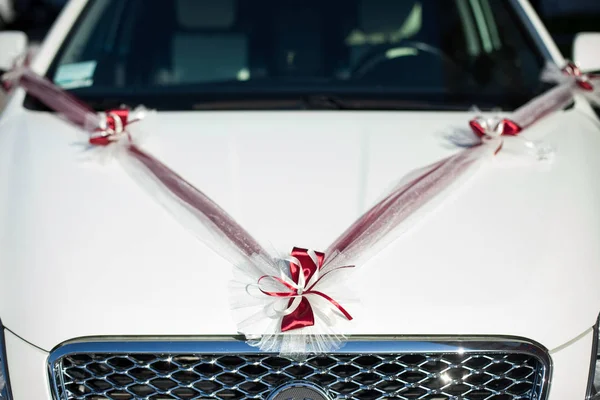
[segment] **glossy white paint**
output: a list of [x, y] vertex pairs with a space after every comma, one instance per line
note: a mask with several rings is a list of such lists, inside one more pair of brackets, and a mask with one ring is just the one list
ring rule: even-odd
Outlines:
[[593, 339], [593, 333], [590, 329], [586, 335], [575, 341], [565, 348], [551, 354], [554, 367], [550, 392], [550, 400], [572, 399], [581, 400], [585, 399], [586, 394], [591, 357], [591, 350]]
[[[600, 182], [596, 179], [600, 164], [600, 124], [586, 102], [579, 98], [574, 109], [545, 119], [526, 134], [554, 145], [557, 151], [553, 165], [524, 165], [506, 149], [439, 207], [357, 272], [352, 281], [363, 302], [350, 309], [356, 318], [346, 331], [351, 334], [477, 334], [522, 336], [540, 342], [550, 350], [563, 345], [593, 326], [600, 308], [600, 248]], [[82, 162], [79, 132], [52, 116], [22, 109], [23, 91], [15, 91], [0, 121], [0, 315], [4, 324], [21, 337], [48, 351], [65, 340], [89, 335], [204, 335], [237, 333], [227, 305], [227, 285], [232, 273], [229, 266], [169, 216], [114, 164], [104, 166]], [[259, 239], [283, 253], [295, 245], [323, 249], [404, 173], [457, 151], [445, 146], [440, 134], [446, 126], [465, 124], [467, 113], [387, 112], [184, 112], [160, 114], [160, 126], [151, 126], [145, 147], [212, 197]], [[45, 369], [46, 353], [7, 333], [7, 347], [15, 400], [49, 398]], [[550, 400], [584, 398], [591, 342], [588, 335], [553, 354], [555, 370]], [[43, 73], [87, 0], [71, 0], [47, 38], [32, 67]], [[526, 1], [516, 1], [552, 60], [560, 63], [563, 59]]]
[[[600, 268], [600, 208], [600, 187], [594, 177], [600, 168], [600, 130], [598, 124], [575, 109], [543, 120], [527, 134], [533, 138], [542, 136], [558, 150], [553, 165], [517, 165], [507, 150], [490, 163], [437, 210], [357, 272], [354, 281], [363, 305], [351, 309], [356, 318], [346, 333], [377, 334], [499, 334], [525, 336], [554, 349], [591, 326], [600, 309]], [[226, 262], [206, 248], [149, 197], [116, 165], [103, 166], [83, 164], [77, 131], [49, 114], [23, 111], [4, 122], [0, 142], [2, 177], [3, 224], [0, 299], [2, 322], [24, 338], [48, 350], [68, 338], [93, 335], [172, 335], [233, 334], [237, 332], [229, 314], [227, 285], [232, 271]], [[213, 198], [256, 237], [283, 253], [298, 245], [322, 250], [404, 174], [452, 153], [439, 134], [442, 127], [462, 123], [470, 117], [464, 113], [308, 112], [161, 113], [161, 128], [152, 125], [145, 147]]]
[[600, 55], [599, 51], [600, 47], [600, 32], [580, 32], [575, 37], [573, 50], [574, 60], [581, 69], [583, 71], [600, 71]]
[[25, 342], [10, 332], [5, 331], [5, 337], [7, 352], [7, 358], [9, 362], [10, 383], [14, 400], [48, 400], [52, 399], [49, 387], [49, 382], [47, 378], [47, 353]]

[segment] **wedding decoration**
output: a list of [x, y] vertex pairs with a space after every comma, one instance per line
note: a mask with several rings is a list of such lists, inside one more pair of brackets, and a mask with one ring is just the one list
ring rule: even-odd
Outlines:
[[580, 94], [593, 104], [600, 107], [600, 75], [596, 74], [584, 74], [575, 63], [569, 62], [565, 67], [561, 69], [554, 64], [548, 63], [542, 74], [542, 81], [559, 84], [560, 85], [568, 85], [575, 86]]
[[[408, 174], [387, 194], [360, 217], [323, 252], [295, 247], [288, 256], [280, 256], [267, 251], [227, 213], [206, 195], [143, 149], [137, 141], [149, 111], [142, 107], [132, 110], [124, 108], [97, 113], [80, 100], [25, 67], [20, 67], [2, 77], [12, 86], [18, 85], [68, 121], [87, 132], [89, 145], [95, 148], [110, 148], [115, 159], [133, 179], [204, 243], [235, 267], [236, 279], [232, 286], [232, 311], [240, 333], [245, 335], [249, 343], [267, 352], [276, 352], [293, 356], [327, 352], [341, 347], [345, 339], [338, 328], [338, 323], [348, 323], [354, 319], [342, 298], [349, 297], [343, 282], [351, 271], [364, 265], [385, 246], [399, 237], [417, 220], [417, 212], [440, 202], [443, 194], [456, 187], [476, 171], [477, 167], [501, 151], [505, 140], [521, 139], [522, 134], [537, 120], [570, 104], [576, 90], [589, 92], [591, 84], [586, 77], [576, 72], [554, 76], [555, 70], [546, 73], [546, 77], [552, 75], [558, 85], [505, 117], [476, 117], [450, 139], [465, 148], [446, 158]], [[544, 159], [543, 151], [534, 145], [538, 159]]]
[[[485, 141], [495, 141], [499, 144], [497, 151], [501, 150], [505, 139], [519, 142], [526, 153], [530, 154], [540, 160], [546, 160], [551, 158], [554, 152], [552, 148], [545, 144], [531, 141], [520, 135], [524, 130], [547, 115], [564, 108], [572, 103], [574, 94], [581, 94], [594, 104], [600, 105], [600, 76], [582, 74], [576, 65], [569, 63], [562, 69], [552, 63], [548, 63], [542, 73], [541, 81], [558, 84], [554, 88], [534, 98], [513, 112], [509, 118], [497, 115], [489, 117], [484, 117], [480, 115], [469, 121], [469, 127], [455, 127], [445, 137], [459, 147], [471, 147], [480, 144]], [[480, 114], [479, 110], [475, 107], [474, 112]]]
[[2, 88], [6, 91], [11, 91], [13, 87], [14, 79], [10, 77], [13, 76], [13, 77], [19, 74], [24, 68], [29, 67], [32, 61], [39, 50], [39, 46], [35, 45], [31, 45], [28, 50], [14, 59], [11, 70], [2, 77], [1, 82]]

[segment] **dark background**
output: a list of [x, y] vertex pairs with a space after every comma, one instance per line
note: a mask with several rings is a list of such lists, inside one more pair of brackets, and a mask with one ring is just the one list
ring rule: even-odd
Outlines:
[[530, 1], [541, 17], [565, 57], [572, 58], [572, 45], [575, 34], [579, 32], [600, 32], [600, 0], [530, 0]]

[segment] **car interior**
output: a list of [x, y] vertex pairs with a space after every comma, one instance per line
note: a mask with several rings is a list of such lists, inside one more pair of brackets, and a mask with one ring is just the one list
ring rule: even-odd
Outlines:
[[502, 31], [502, 18], [516, 18], [494, 0], [415, 0], [182, 0], [128, 1], [98, 0], [86, 11], [97, 16], [93, 29], [73, 37], [62, 53], [60, 65], [93, 60], [97, 65], [94, 75], [94, 86], [125, 88], [146, 87], [176, 87], [188, 85], [251, 81], [271, 85], [316, 83], [363, 86], [437, 92], [478, 91], [493, 93], [507, 91], [528, 92], [537, 84], [542, 61], [519, 31]]

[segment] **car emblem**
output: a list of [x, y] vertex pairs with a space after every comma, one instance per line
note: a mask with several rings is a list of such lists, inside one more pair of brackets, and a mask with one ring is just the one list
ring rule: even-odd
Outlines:
[[331, 399], [322, 388], [309, 382], [298, 381], [288, 383], [274, 390], [268, 398], [268, 400], [331, 400]]

